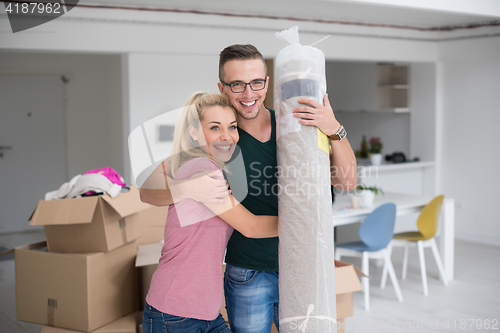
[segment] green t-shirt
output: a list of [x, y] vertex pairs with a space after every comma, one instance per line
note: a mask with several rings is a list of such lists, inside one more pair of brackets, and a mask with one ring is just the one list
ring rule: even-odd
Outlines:
[[[239, 140], [238, 145], [241, 150], [247, 178], [240, 181], [247, 181], [248, 194], [242, 202], [243, 206], [255, 215], [278, 215], [278, 185], [276, 175], [277, 168], [276, 147], [276, 123], [274, 110], [267, 109], [271, 112], [271, 125], [272, 129], [270, 141], [261, 142], [243, 130], [239, 129]], [[254, 239], [245, 237], [235, 229], [227, 245], [227, 251], [225, 259], [226, 263], [243, 268], [264, 271], [278, 271], [278, 237]]]

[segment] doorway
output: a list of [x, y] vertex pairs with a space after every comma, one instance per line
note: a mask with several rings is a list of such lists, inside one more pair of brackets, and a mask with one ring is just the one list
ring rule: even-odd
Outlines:
[[0, 220], [0, 233], [13, 232], [31, 230], [36, 227], [29, 227], [28, 219], [39, 201], [43, 199], [46, 192], [56, 190], [67, 179], [65, 122], [64, 107], [64, 90], [62, 78], [58, 76], [4, 75], [0, 77]]

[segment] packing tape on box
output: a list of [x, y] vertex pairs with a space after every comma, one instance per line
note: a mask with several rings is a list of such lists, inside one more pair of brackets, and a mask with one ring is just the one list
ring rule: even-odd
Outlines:
[[57, 308], [57, 300], [48, 298], [47, 313], [47, 325], [50, 326], [55, 326], [55, 311]]
[[119, 226], [121, 230], [121, 232], [123, 244], [127, 244], [128, 242], [127, 243], [126, 227], [126, 223], [125, 218], [121, 218], [119, 221]]

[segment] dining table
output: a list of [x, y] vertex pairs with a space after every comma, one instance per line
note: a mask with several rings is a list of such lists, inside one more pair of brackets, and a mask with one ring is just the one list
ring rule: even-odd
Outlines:
[[[383, 204], [393, 202], [396, 206], [396, 224], [398, 220], [397, 217], [412, 214], [419, 213], [425, 205], [432, 200], [434, 196], [422, 195], [414, 195], [399, 193], [386, 192], [382, 195], [376, 195], [372, 206], [361, 206], [357, 208], [352, 207], [350, 198], [351, 194], [336, 195], [334, 204], [332, 206], [332, 218], [334, 227], [354, 223], [361, 222], [377, 207]], [[445, 198], [441, 210], [438, 227], [437, 235], [439, 239], [438, 245], [444, 268], [446, 280], [451, 281], [454, 279], [454, 243], [455, 205], [454, 198]], [[415, 222], [415, 230], [417, 228]]]

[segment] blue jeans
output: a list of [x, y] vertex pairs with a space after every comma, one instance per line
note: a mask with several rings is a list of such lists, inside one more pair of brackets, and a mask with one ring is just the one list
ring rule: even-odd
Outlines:
[[269, 333], [271, 329], [273, 320], [279, 332], [279, 322], [278, 318], [279, 302], [278, 272], [273, 272], [257, 271], [236, 267], [228, 264], [226, 268], [224, 284], [226, 307], [228, 315], [229, 324], [233, 333]]
[[176, 316], [160, 312], [160, 311], [146, 303], [143, 318], [143, 333], [203, 333], [207, 332], [220, 333], [231, 333], [225, 321], [220, 313], [217, 318], [211, 321]]

